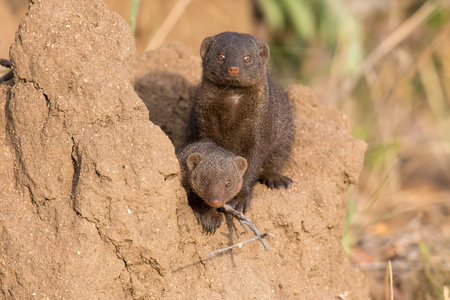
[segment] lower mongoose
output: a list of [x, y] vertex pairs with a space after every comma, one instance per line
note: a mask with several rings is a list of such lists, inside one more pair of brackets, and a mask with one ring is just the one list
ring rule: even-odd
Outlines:
[[200, 47], [203, 69], [202, 79], [194, 105], [188, 131], [188, 138], [191, 142], [204, 139], [208, 139], [220, 146], [246, 159], [248, 166], [243, 178], [242, 188], [238, 195], [228, 203], [237, 210], [245, 214], [249, 207], [252, 196], [252, 190], [258, 180], [271, 188], [289, 187], [292, 179], [279, 173], [290, 153], [295, 129], [293, 117], [293, 109], [287, 96], [273, 80], [267, 69], [267, 63], [270, 55], [269, 46], [265, 41], [257, 39], [250, 35], [232, 32], [224, 32], [217, 35], [205, 38]]
[[176, 153], [180, 164], [183, 176], [183, 184], [187, 192], [189, 204], [192, 207], [194, 214], [206, 233], [213, 234], [220, 225], [222, 221], [222, 215], [217, 209], [221, 208], [224, 204], [238, 194], [241, 188], [243, 181], [243, 176], [247, 168], [247, 161], [243, 157], [237, 156], [231, 152], [220, 147], [212, 142], [206, 141], [201, 141], [188, 145], [180, 149]]

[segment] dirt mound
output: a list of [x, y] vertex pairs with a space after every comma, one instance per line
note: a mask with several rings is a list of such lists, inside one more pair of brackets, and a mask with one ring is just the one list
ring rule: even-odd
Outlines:
[[[276, 236], [267, 241], [271, 251], [266, 252], [258, 242], [206, 259], [206, 253], [247, 238], [241, 228], [223, 225], [214, 236], [205, 236], [196, 222], [180, 183], [180, 173], [173, 146], [181, 144], [193, 93], [201, 73], [199, 58], [181, 45], [172, 45], [141, 55], [132, 74], [135, 50], [133, 38], [126, 22], [107, 9], [101, 1], [67, 1], [43, 0], [32, 3], [29, 14], [22, 20], [10, 53], [15, 71], [14, 82], [0, 85], [0, 293], [6, 299], [51, 298], [84, 299], [193, 298], [230, 299], [242, 298], [363, 299], [367, 297], [361, 274], [351, 268], [341, 245], [346, 204], [345, 188], [355, 182], [362, 166], [365, 144], [349, 136], [351, 124], [341, 113], [318, 103], [310, 90], [299, 85], [287, 89], [297, 111], [297, 131], [292, 158], [284, 170], [296, 183], [289, 191], [272, 191], [261, 185], [256, 186], [249, 217], [262, 232], [268, 231]], [[132, 82], [148, 109], [134, 91]]]

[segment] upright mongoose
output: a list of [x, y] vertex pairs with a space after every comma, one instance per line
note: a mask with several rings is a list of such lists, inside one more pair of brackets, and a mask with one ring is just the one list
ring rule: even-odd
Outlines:
[[258, 180], [272, 188], [288, 187], [292, 181], [289, 177], [281, 175], [279, 172], [289, 155], [294, 134], [293, 110], [286, 94], [274, 82], [266, 67], [270, 55], [269, 46], [265, 41], [259, 40], [250, 35], [232, 32], [224, 32], [215, 36], [207, 37], [201, 44], [200, 52], [203, 63], [203, 74], [197, 97], [192, 112], [188, 133], [189, 141], [208, 139], [220, 146], [246, 159], [248, 164], [248, 168], [244, 175], [242, 187], [238, 195], [228, 203], [244, 213], [248, 210], [251, 200], [253, 187]]
[[188, 201], [194, 212], [194, 214], [206, 233], [214, 233], [221, 223], [223, 215], [216, 210], [222, 207], [225, 203], [237, 195], [241, 188], [243, 181], [243, 176], [247, 168], [247, 162], [243, 157], [237, 156], [209, 141], [199, 141], [177, 150], [177, 156], [179, 160], [183, 176], [183, 184], [188, 194]]

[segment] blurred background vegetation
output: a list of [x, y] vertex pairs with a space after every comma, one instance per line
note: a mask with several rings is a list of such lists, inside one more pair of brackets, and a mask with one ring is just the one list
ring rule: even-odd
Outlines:
[[[365, 163], [359, 183], [350, 190], [346, 231], [343, 242], [354, 265], [366, 274], [374, 299], [385, 299], [385, 289], [393, 293], [395, 299], [449, 299], [443, 288], [450, 285], [450, 7], [449, 1], [391, 0], [248, 0], [105, 0], [106, 4], [128, 21], [136, 37], [136, 45], [139, 53], [173, 41], [180, 41], [191, 47], [196, 54], [203, 38], [227, 30], [250, 33], [269, 42], [271, 50], [270, 68], [281, 86], [300, 83], [310, 86], [322, 102], [345, 112], [354, 122], [353, 135], [369, 143]], [[0, 0], [0, 57], [6, 57], [20, 18], [26, 13], [28, 4], [26, 0]], [[385, 282], [387, 261], [391, 261], [393, 285], [390, 289]]]

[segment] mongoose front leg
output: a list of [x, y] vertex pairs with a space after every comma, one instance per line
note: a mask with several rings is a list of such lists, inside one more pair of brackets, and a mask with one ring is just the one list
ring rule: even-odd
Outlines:
[[209, 207], [202, 199], [195, 194], [191, 193], [188, 198], [188, 202], [192, 209], [197, 220], [202, 226], [204, 233], [209, 234], [214, 234], [215, 232], [220, 226], [223, 218], [221, 213], [214, 208]]

